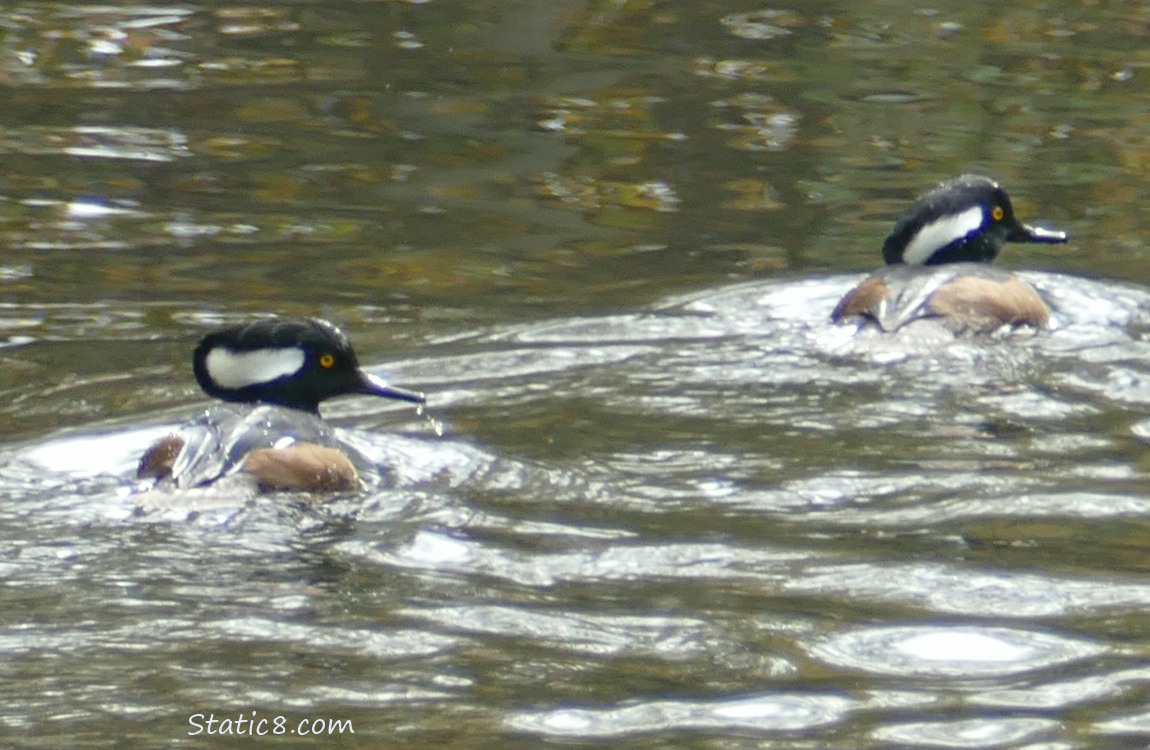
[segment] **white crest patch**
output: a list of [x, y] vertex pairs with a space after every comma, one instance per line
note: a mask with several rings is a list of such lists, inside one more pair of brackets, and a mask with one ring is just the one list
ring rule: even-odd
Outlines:
[[903, 253], [903, 262], [912, 265], [925, 263], [934, 252], [954, 241], [970, 234], [982, 227], [984, 220], [983, 207], [974, 206], [959, 213], [943, 216], [923, 226], [906, 247]]
[[253, 385], [265, 383], [298, 372], [305, 362], [305, 353], [300, 349], [292, 347], [235, 352], [222, 347], [218, 347], [209, 352], [205, 360], [205, 366], [208, 374], [218, 386], [228, 389], [237, 389]]

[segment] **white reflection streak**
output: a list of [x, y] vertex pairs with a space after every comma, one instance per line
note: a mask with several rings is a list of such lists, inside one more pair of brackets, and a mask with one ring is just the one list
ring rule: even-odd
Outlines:
[[602, 737], [641, 733], [680, 731], [684, 729], [701, 729], [748, 728], [761, 730], [792, 731], [814, 727], [841, 720], [852, 707], [852, 702], [840, 696], [822, 694], [800, 695], [779, 694], [747, 697], [743, 696], [727, 701], [649, 701], [617, 708], [599, 709], [559, 709], [551, 711], [514, 714], [507, 719], [507, 724], [515, 730], [549, 735]]
[[[165, 130], [148, 128], [83, 126], [65, 129], [60, 137], [65, 138], [78, 137], [83, 141], [82, 145], [65, 146], [61, 151], [71, 156], [167, 162], [188, 154], [186, 135], [176, 130]], [[52, 132], [46, 132], [46, 140], [52, 140]]]

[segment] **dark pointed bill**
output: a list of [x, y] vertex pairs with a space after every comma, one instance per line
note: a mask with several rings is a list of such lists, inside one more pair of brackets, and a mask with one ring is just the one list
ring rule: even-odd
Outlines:
[[365, 372], [361, 372], [362, 380], [362, 388], [359, 392], [366, 395], [373, 395], [420, 404], [424, 404], [426, 400], [424, 393], [404, 389], [390, 385], [382, 379]]
[[1054, 244], [1062, 244], [1067, 242], [1067, 234], [1063, 231], [1051, 230], [1038, 227], [1033, 227], [1020, 223], [1008, 237], [1009, 241]]

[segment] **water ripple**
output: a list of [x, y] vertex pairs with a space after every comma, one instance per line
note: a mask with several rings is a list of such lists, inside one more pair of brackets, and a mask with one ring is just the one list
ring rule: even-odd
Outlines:
[[513, 714], [506, 719], [507, 726], [514, 731], [554, 736], [617, 737], [633, 734], [659, 734], [687, 730], [718, 732], [737, 730], [754, 730], [770, 732], [792, 732], [821, 726], [842, 720], [853, 706], [849, 698], [833, 695], [812, 695], [779, 693], [736, 698], [725, 701], [657, 701], [641, 702], [617, 708], [591, 709], [561, 709]]
[[923, 625], [861, 629], [830, 636], [811, 645], [811, 653], [817, 659], [847, 669], [912, 678], [967, 680], [1020, 674], [1083, 659], [1100, 657], [1107, 650], [1099, 644], [1025, 630], [974, 626], [935, 626]]

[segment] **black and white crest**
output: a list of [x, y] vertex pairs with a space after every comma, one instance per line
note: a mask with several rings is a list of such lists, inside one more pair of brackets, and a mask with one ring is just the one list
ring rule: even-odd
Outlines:
[[1063, 243], [1067, 239], [1065, 233], [1029, 226], [1017, 220], [1009, 196], [995, 181], [979, 175], [963, 175], [943, 183], [920, 198], [905, 217], [898, 222], [884, 243], [883, 256], [887, 264], [932, 265], [957, 262], [989, 262], [994, 260], [1005, 242]]
[[353, 394], [374, 395], [422, 403], [423, 395], [396, 388], [361, 370], [355, 353], [343, 332], [329, 322], [312, 318], [296, 319], [271, 318], [211, 333], [202, 339], [193, 356], [193, 369], [198, 382], [206, 393], [226, 401], [276, 404], [317, 413], [319, 403], [334, 396]]

